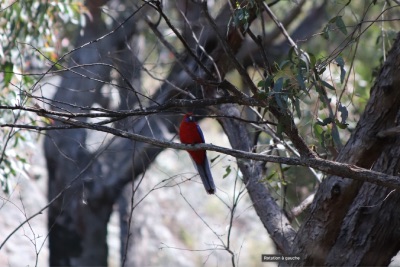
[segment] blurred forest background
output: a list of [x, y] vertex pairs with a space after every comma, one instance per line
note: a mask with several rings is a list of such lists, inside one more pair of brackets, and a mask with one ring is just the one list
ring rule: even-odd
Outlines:
[[[397, 89], [400, 42], [396, 37], [400, 24], [400, 2], [395, 0], [355, 1], [347, 0], [207, 1], [43, 0], [21, 1], [5, 0], [0, 3], [0, 184], [0, 266], [276, 266], [276, 263], [261, 263], [261, 254], [300, 254], [304, 260], [297, 265], [338, 265], [389, 264], [400, 248], [398, 233], [375, 228], [396, 228], [399, 214], [392, 210], [396, 207], [399, 184], [392, 178], [399, 174], [397, 148], [397, 130], [381, 132], [397, 125], [400, 96], [387, 93]], [[177, 131], [183, 114], [193, 111], [204, 133], [208, 152], [217, 189], [217, 195], [207, 195], [184, 147], [178, 145]], [[380, 173], [375, 181], [373, 173], [359, 173], [365, 169], [351, 168], [350, 164]], [[379, 214], [383, 202], [388, 203], [385, 217]], [[360, 215], [360, 207], [374, 207]], [[372, 96], [372, 92], [383, 92], [384, 96]], [[373, 129], [374, 137], [362, 130]], [[364, 231], [349, 231], [356, 226]], [[334, 161], [350, 165], [334, 165]], [[332, 200], [336, 205], [323, 204]], [[361, 217], [365, 224], [358, 224]]]

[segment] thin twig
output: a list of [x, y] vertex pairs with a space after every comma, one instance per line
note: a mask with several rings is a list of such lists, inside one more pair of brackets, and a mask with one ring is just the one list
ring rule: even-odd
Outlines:
[[314, 198], [315, 194], [311, 194], [305, 199], [297, 206], [291, 209], [290, 213], [289, 214], [291, 220], [296, 217], [298, 216], [311, 205], [312, 202]]

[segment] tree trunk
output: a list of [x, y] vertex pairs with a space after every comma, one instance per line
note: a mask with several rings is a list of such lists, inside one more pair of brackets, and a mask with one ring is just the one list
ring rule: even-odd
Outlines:
[[[103, 147], [94, 153], [90, 152], [87, 146], [89, 139], [86, 129], [75, 129], [73, 130], [57, 130], [48, 132], [45, 139], [45, 153], [49, 177], [49, 186], [48, 195], [49, 201], [56, 199], [49, 208], [48, 216], [50, 260], [50, 266], [106, 266], [108, 253], [106, 240], [107, 234], [107, 225], [116, 196], [105, 189], [104, 185], [109, 175], [113, 173], [114, 168], [121, 170], [117, 175], [130, 176], [129, 170], [119, 165], [125, 163], [122, 159], [126, 158], [129, 147], [125, 145], [115, 160], [122, 160], [109, 162], [109, 166], [94, 164]], [[72, 112], [81, 112], [95, 103], [107, 107], [108, 100], [100, 93], [104, 83], [110, 80], [110, 68], [103, 64], [112, 64], [111, 58], [106, 55], [123, 45], [127, 37], [116, 34], [111, 38], [107, 38], [80, 48], [71, 54], [70, 67], [78, 66], [73, 71], [68, 71], [62, 78], [61, 84], [53, 99], [52, 110], [68, 110]], [[82, 35], [77, 35], [76, 48], [99, 38], [108, 32], [101, 18], [98, 6], [89, 1], [88, 5], [92, 16], [88, 19]], [[91, 64], [90, 66], [78, 67], [82, 64]], [[132, 31], [126, 31], [123, 35], [132, 33]], [[56, 121], [53, 125], [63, 125]], [[114, 191], [122, 190], [117, 187]], [[110, 145], [119, 144], [114, 142]]]

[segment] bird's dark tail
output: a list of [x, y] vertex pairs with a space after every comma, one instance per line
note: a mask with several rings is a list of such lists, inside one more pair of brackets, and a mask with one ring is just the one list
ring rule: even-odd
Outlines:
[[216, 191], [215, 185], [213, 179], [210, 169], [209, 163], [207, 159], [207, 157], [204, 162], [204, 164], [196, 164], [197, 169], [201, 178], [203, 184], [208, 194], [214, 194]]

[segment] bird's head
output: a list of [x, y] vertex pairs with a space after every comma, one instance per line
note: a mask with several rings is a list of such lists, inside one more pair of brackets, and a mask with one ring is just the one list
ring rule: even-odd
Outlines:
[[193, 115], [194, 114], [190, 112], [190, 113], [185, 114], [183, 118], [183, 121], [186, 122], [195, 122]]

